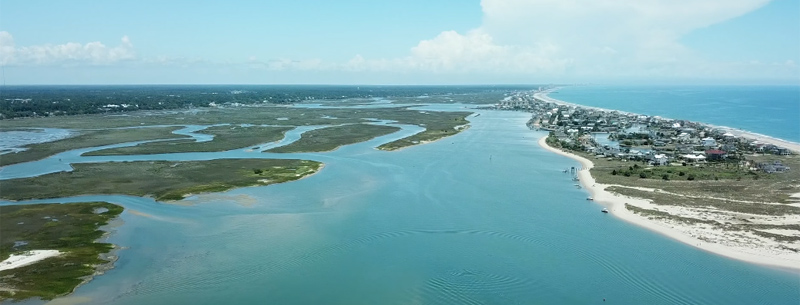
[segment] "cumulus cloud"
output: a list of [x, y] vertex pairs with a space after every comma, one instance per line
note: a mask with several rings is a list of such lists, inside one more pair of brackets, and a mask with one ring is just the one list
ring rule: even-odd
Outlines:
[[43, 65], [73, 65], [78, 64], [105, 65], [135, 59], [136, 55], [133, 45], [127, 36], [123, 36], [118, 46], [110, 47], [100, 42], [91, 42], [84, 44], [73, 42], [55, 45], [50, 44], [27, 46], [16, 46], [12, 35], [5, 31], [0, 31], [0, 64], [10, 66]]
[[461, 72], [482, 71], [505, 72], [518, 72], [522, 71], [558, 73], [564, 71], [570, 64], [572, 60], [553, 57], [560, 51], [559, 46], [548, 43], [536, 43], [532, 45], [500, 45], [495, 43], [493, 37], [481, 28], [462, 35], [454, 31], [447, 31], [430, 40], [424, 40], [411, 49], [411, 56], [406, 60], [418, 69], [440, 72], [456, 71]]
[[446, 79], [450, 76], [479, 76], [482, 81], [497, 79], [505, 81], [593, 81], [611, 79], [653, 79], [730, 78], [797, 79], [800, 75], [800, 67], [792, 60], [772, 59], [755, 62], [724, 62], [702, 56], [681, 43], [681, 38], [690, 32], [746, 14], [767, 4], [770, 0], [481, 0], [483, 16], [480, 26], [465, 32], [446, 30], [433, 37], [428, 37], [409, 47], [407, 55], [393, 58], [374, 58], [357, 55], [343, 62], [331, 62], [318, 59], [284, 58], [262, 60], [254, 56], [239, 62], [213, 62], [204, 59], [160, 56], [149, 58], [138, 58], [128, 37], [123, 37], [119, 45], [110, 47], [99, 42], [28, 46], [16, 46], [10, 33], [0, 31], [0, 65], [106, 65], [131, 60], [145, 65], [188, 68], [201, 66], [216, 69], [250, 70], [257, 72], [322, 72], [339, 75], [343, 72], [365, 75], [383, 74], [432, 75], [437, 79]]
[[404, 57], [387, 59], [368, 59], [358, 54], [343, 65], [326, 66], [330, 68], [336, 68], [349, 71], [414, 72], [424, 71], [436, 73], [505, 72], [526, 72], [533, 71], [538, 72], [561, 73], [567, 69], [572, 62], [568, 59], [542, 60], [558, 52], [558, 47], [551, 44], [539, 44], [532, 46], [499, 45], [494, 42], [492, 36], [481, 30], [477, 29], [462, 35], [454, 31], [446, 31], [431, 39], [423, 40], [409, 50], [409, 55]]
[[[713, 77], [713, 73], [733, 73], [734, 67], [744, 67], [736, 63], [718, 63], [714, 67], [714, 59], [703, 58], [679, 42], [681, 37], [695, 30], [743, 15], [765, 5], [770, 0], [483, 0], [481, 4], [484, 15], [482, 25], [465, 33], [445, 31], [435, 37], [421, 41], [410, 49], [408, 57], [389, 59], [368, 59], [358, 56], [343, 65], [350, 70], [413, 70], [440, 73], [464, 73], [473, 72], [515, 74], [548, 77], [582, 79], [595, 79], [608, 76], [617, 77], [666, 76], [682, 77], [703, 75]], [[782, 65], [786, 69], [776, 72], [774, 68], [769, 68], [770, 73], [789, 75], [799, 74], [793, 65]], [[750, 70], [742, 69], [735, 72], [743, 75], [752, 75]]]

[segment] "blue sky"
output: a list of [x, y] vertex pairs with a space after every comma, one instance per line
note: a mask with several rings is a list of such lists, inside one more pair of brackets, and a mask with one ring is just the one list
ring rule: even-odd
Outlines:
[[507, 83], [619, 83], [800, 84], [800, 0], [423, 0], [385, 1], [351, 0], [329, 1], [78, 1], [0, 0], [0, 59], [7, 84], [299, 84], [484, 84]]

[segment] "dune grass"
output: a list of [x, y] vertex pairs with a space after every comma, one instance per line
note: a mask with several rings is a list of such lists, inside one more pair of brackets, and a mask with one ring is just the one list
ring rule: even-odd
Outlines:
[[770, 215], [779, 216], [800, 214], [800, 207], [778, 204], [770, 204], [742, 201], [736, 201], [715, 199], [704, 197], [690, 197], [678, 195], [670, 193], [644, 191], [640, 190], [623, 187], [612, 186], [607, 188], [608, 191], [631, 197], [650, 199], [656, 204], [676, 206], [706, 208], [711, 207], [718, 210], [761, 215]]

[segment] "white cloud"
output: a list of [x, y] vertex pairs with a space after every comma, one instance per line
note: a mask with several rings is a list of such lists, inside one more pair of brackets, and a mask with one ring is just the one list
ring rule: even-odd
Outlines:
[[762, 66], [754, 67], [737, 63], [717, 62], [712, 58], [702, 58], [680, 43], [680, 38], [692, 31], [746, 14], [766, 4], [770, 0], [483, 0], [481, 4], [484, 14], [482, 26], [462, 34], [454, 31], [444, 31], [434, 38], [423, 40], [411, 49], [408, 57], [389, 59], [368, 59], [357, 56], [344, 65], [346, 70], [357, 71], [420, 71], [461, 74], [474, 73], [536, 76], [540, 79], [586, 79], [656, 77], [709, 77], [738, 75], [744, 77], [756, 75], [751, 69], [765, 68], [762, 74], [775, 73], [775, 77], [791, 77], [800, 74], [794, 65], [785, 65], [783, 70]]
[[666, 74], [676, 64], [696, 64], [697, 59], [691, 51], [679, 43], [680, 37], [693, 30], [739, 16], [764, 5], [769, 0], [483, 0], [481, 4], [484, 12], [483, 26], [463, 35], [452, 31], [444, 32], [434, 39], [423, 41], [413, 49], [411, 62], [426, 70], [443, 71], [473, 70], [478, 71], [503, 71], [545, 75], [571, 75], [647, 74], [654, 69]]
[[447, 31], [430, 40], [424, 40], [411, 49], [411, 56], [405, 60], [414, 67], [421, 70], [437, 72], [498, 72], [517, 73], [521, 72], [544, 73], [562, 73], [571, 65], [572, 60], [568, 58], [558, 58], [557, 54], [561, 51], [559, 46], [551, 43], [538, 43], [531, 45], [500, 45], [495, 43], [493, 37], [480, 28], [472, 31], [463, 36], [454, 31]]
[[84, 44], [73, 42], [56, 45], [51, 44], [27, 46], [16, 46], [12, 34], [0, 30], [0, 64], [10, 66], [43, 65], [77, 65], [81, 64], [104, 65], [135, 59], [136, 55], [133, 45], [127, 36], [123, 36], [119, 45], [114, 47], [109, 47], [100, 42], [91, 42]]
[[410, 55], [405, 57], [389, 59], [367, 59], [360, 55], [357, 55], [344, 64], [326, 67], [348, 71], [413, 72], [454, 73], [471, 73], [476, 72], [509, 73], [532, 72], [563, 73], [571, 64], [570, 59], [546, 59], [551, 55], [558, 52], [558, 47], [551, 44], [541, 44], [533, 46], [512, 46], [495, 44], [492, 37], [486, 33], [478, 29], [462, 35], [454, 31], [446, 31], [431, 39], [422, 41], [410, 49]]
[[482, 0], [483, 19], [481, 25], [467, 32], [444, 31], [409, 48], [407, 55], [393, 58], [373, 58], [357, 55], [344, 62], [327, 62], [319, 59], [285, 58], [261, 60], [257, 54], [242, 61], [213, 62], [205, 59], [161, 56], [138, 58], [128, 37], [123, 37], [119, 46], [109, 47], [99, 42], [28, 46], [16, 46], [10, 33], [0, 31], [0, 64], [21, 66], [44, 65], [102, 65], [130, 61], [143, 65], [218, 70], [286, 73], [295, 71], [335, 75], [347, 74], [364, 76], [360, 81], [372, 81], [369, 75], [381, 74], [386, 75], [428, 76], [438, 80], [520, 81], [571, 82], [636, 79], [723, 79], [738, 78], [791, 80], [800, 78], [800, 68], [793, 60], [771, 59], [758, 62], [724, 62], [711, 58], [704, 58], [680, 42], [681, 38], [692, 31], [746, 14], [766, 4], [771, 0]]

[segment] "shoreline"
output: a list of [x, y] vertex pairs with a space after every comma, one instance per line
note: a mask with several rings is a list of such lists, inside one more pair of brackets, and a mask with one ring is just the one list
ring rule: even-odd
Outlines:
[[609, 213], [622, 220], [657, 233], [696, 248], [725, 257], [756, 264], [790, 271], [796, 273], [800, 273], [800, 255], [793, 259], [772, 255], [768, 253], [758, 254], [740, 251], [735, 248], [715, 243], [711, 243], [685, 234], [678, 230], [674, 229], [674, 225], [652, 221], [625, 208], [625, 203], [636, 204], [647, 206], [651, 204], [649, 200], [624, 196], [612, 193], [605, 190], [609, 185], [596, 183], [590, 172], [594, 165], [591, 160], [547, 145], [546, 141], [547, 135], [539, 139], [538, 144], [546, 150], [579, 162], [582, 166], [578, 173], [578, 177], [583, 188], [587, 190], [595, 202], [608, 208]]
[[[388, 143], [380, 144], [372, 149], [389, 152], [398, 151], [408, 148], [420, 146], [426, 144], [433, 143], [449, 137], [455, 136], [459, 134], [464, 131], [468, 130], [472, 126], [468, 123], [463, 125], [459, 125], [454, 128], [457, 132], [451, 135], [446, 136], [442, 137], [432, 140], [422, 140], [415, 144], [396, 148], [392, 149], [383, 149], [379, 147]], [[422, 131], [417, 134], [425, 132], [426, 131]], [[392, 142], [387, 142], [390, 143]]]
[[[735, 128], [726, 126], [722, 126], [699, 122], [696, 122], [709, 127], [721, 129], [734, 135], [737, 137], [753, 140], [767, 144], [772, 144], [777, 146], [781, 146], [800, 154], [800, 143], [795, 142], [775, 137]], [[559, 88], [556, 88], [534, 93], [534, 98], [547, 102], [569, 106], [577, 107], [599, 111], [610, 112], [616, 112], [627, 115], [643, 115], [636, 113], [623, 111], [591, 106], [587, 106], [564, 101], [554, 98], [548, 96], [549, 93]], [[667, 120], [671, 118], [663, 118]]]
[[80, 287], [89, 283], [97, 277], [103, 275], [116, 267], [116, 263], [119, 259], [118, 252], [123, 249], [117, 245], [109, 242], [110, 237], [116, 233], [116, 228], [123, 225], [124, 223], [119, 214], [107, 224], [98, 228], [104, 232], [102, 236], [94, 242], [107, 243], [111, 245], [112, 249], [105, 253], [100, 253], [99, 258], [107, 262], [93, 265], [94, 270], [93, 274], [81, 278], [82, 282], [76, 286], [68, 293], [57, 298], [66, 297], [72, 295]]

